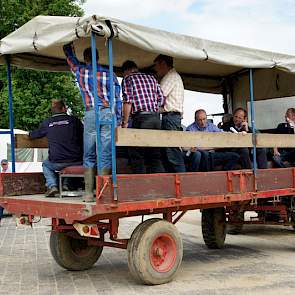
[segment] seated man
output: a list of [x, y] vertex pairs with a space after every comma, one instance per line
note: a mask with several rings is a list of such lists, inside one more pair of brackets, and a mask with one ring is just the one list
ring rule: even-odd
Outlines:
[[[236, 169], [239, 161], [239, 155], [233, 152], [225, 152], [212, 149], [199, 149], [193, 146], [190, 151], [186, 153], [185, 158], [185, 162], [188, 163], [191, 171], [204, 171], [213, 170], [217, 166], [222, 165], [224, 170], [232, 170]], [[195, 112], [195, 122], [189, 125], [186, 129], [187, 131], [198, 132], [221, 132], [223, 131], [212, 123], [208, 122], [206, 113], [204, 109], [200, 109]]]
[[[66, 109], [64, 101], [53, 99], [51, 108], [52, 116], [41, 123], [39, 129], [30, 132], [29, 135], [32, 138], [40, 138], [46, 136], [48, 140], [48, 159], [43, 162], [43, 172], [46, 179], [46, 185], [48, 189], [46, 195], [48, 197], [56, 197], [58, 194], [58, 176], [55, 172], [61, 170], [66, 167], [71, 166], [82, 165], [83, 159], [83, 126], [81, 122], [77, 117], [66, 115]], [[68, 188], [64, 186], [63, 190], [68, 190]]]
[[[295, 160], [295, 148], [274, 148], [274, 161], [278, 166], [282, 168], [291, 166], [294, 164]], [[281, 123], [277, 126], [276, 133], [279, 134], [294, 134], [295, 122], [295, 108], [290, 108], [286, 110], [285, 119], [286, 123]]]
[[[252, 129], [248, 126], [247, 119], [247, 111], [242, 108], [238, 108], [234, 111], [232, 120], [231, 120], [223, 125], [222, 128], [224, 131], [252, 133]], [[252, 169], [252, 165], [250, 157], [250, 153], [251, 149], [247, 148], [236, 148], [230, 150], [237, 153], [240, 155], [240, 159], [242, 166], [243, 169]], [[257, 148], [257, 164], [258, 168], [262, 169], [266, 169], [267, 167], [267, 160], [266, 149], [264, 148]]]

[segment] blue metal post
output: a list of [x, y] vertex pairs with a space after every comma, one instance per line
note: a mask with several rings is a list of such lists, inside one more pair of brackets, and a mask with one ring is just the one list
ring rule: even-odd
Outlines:
[[11, 148], [11, 154], [12, 168], [12, 172], [15, 172], [15, 150], [14, 131], [14, 123], [13, 104], [12, 88], [11, 75], [10, 56], [4, 56], [6, 57], [7, 71], [8, 86], [9, 106], [9, 121]]
[[117, 187], [116, 166], [116, 151], [115, 138], [116, 118], [115, 105], [116, 105], [114, 97], [114, 92], [113, 71], [113, 57], [112, 42], [112, 38], [108, 38], [108, 51], [109, 69], [110, 77], [109, 81], [110, 85], [109, 84], [110, 94], [110, 106], [112, 115], [111, 130], [111, 138], [112, 160], [112, 175], [114, 194], [114, 200], [116, 201], [118, 200], [117, 195]]
[[91, 34], [91, 39], [92, 59], [93, 80], [93, 92], [94, 96], [95, 112], [96, 132], [96, 137], [97, 163], [97, 167], [98, 175], [102, 175], [102, 169], [101, 154], [102, 154], [100, 142], [101, 135], [100, 126], [100, 112], [98, 104], [97, 82], [97, 63], [96, 48], [95, 35], [92, 31]]
[[250, 92], [250, 102], [251, 120], [252, 134], [253, 152], [253, 170], [255, 177], [257, 173], [257, 162], [256, 143], [256, 132], [255, 119], [254, 100], [253, 80], [253, 70], [251, 69], [249, 69], [249, 74]]

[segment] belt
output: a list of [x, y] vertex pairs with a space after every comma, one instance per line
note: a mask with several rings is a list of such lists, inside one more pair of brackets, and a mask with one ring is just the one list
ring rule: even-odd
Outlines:
[[95, 109], [92, 107], [86, 106], [85, 110], [86, 108], [86, 111], [90, 111]]
[[[91, 107], [87, 106], [85, 108], [86, 111], [90, 111], [95, 110], [95, 107]], [[107, 108], [109, 107], [102, 106], [98, 106], [103, 108]]]
[[144, 111], [140, 111], [135, 113], [134, 112], [133, 116], [140, 115], [147, 115], [160, 114], [157, 112], [152, 112]]
[[165, 115], [172, 114], [177, 115], [181, 115], [181, 113], [179, 112], [175, 112], [171, 111], [173, 112], [163, 112], [160, 114]]

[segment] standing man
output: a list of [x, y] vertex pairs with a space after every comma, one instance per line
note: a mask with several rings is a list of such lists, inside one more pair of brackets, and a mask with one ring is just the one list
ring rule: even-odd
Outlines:
[[1, 168], [0, 172], [3, 173], [9, 173], [12, 171], [9, 169], [8, 160], [6, 159], [2, 159], [1, 162]]
[[[233, 117], [229, 122], [225, 123], [222, 127], [224, 131], [232, 131], [233, 129], [237, 132], [252, 133], [252, 129], [248, 126], [247, 117], [247, 112], [245, 109], [241, 108], [237, 108], [233, 113]], [[239, 154], [240, 155], [240, 159], [242, 166], [243, 169], [252, 169], [252, 165], [250, 157], [250, 153], [251, 149], [247, 148], [237, 148], [235, 149], [231, 149], [231, 151], [233, 151]], [[266, 169], [267, 167], [267, 160], [266, 149], [264, 148], [258, 148], [256, 149], [257, 153], [257, 164], [258, 168], [262, 169]]]
[[[137, 65], [132, 61], [128, 60], [122, 64], [123, 77], [124, 76], [122, 83], [123, 105], [123, 118], [122, 127], [127, 129], [130, 115], [132, 120], [131, 127], [141, 129], [161, 129], [161, 124], [159, 110], [159, 106], [163, 103], [164, 99], [163, 93], [157, 80], [151, 75], [139, 72]], [[133, 173], [146, 173], [145, 163], [149, 164], [152, 173], [162, 173], [164, 170], [161, 160], [160, 148], [129, 148], [129, 152]]]
[[[162, 119], [162, 126], [161, 126], [163, 130], [171, 130], [182, 131], [181, 122], [183, 112], [184, 88], [182, 80], [180, 76], [173, 67], [173, 58], [170, 56], [159, 54], [154, 61], [154, 68], [160, 81], [161, 88], [165, 96], [165, 100], [162, 109], [161, 107]], [[172, 148], [166, 148], [166, 154], [169, 165], [173, 168], [174, 172], [185, 172], [185, 167], [181, 149], [177, 147]]]
[[[239, 162], [239, 155], [233, 152], [228, 152], [220, 151], [212, 149], [199, 149], [194, 146], [186, 156], [187, 160], [193, 171], [199, 171], [200, 167], [200, 164], [202, 164], [202, 168], [201, 170], [205, 171], [212, 170], [214, 167], [222, 165], [224, 170], [235, 170]], [[195, 121], [186, 128], [186, 131], [197, 132], [223, 132], [217, 126], [207, 120], [207, 115], [205, 110], [200, 109], [195, 112]]]
[[[6, 159], [2, 159], [1, 162], [1, 168], [0, 172], [3, 173], [9, 173], [11, 172], [8, 165], [8, 160]], [[0, 207], [0, 227], [1, 225], [1, 221], [3, 216], [4, 208], [2, 207]]]
[[[72, 43], [64, 46], [64, 52], [67, 58], [67, 61], [76, 79], [79, 86], [85, 109], [84, 122], [84, 153], [83, 164], [85, 168], [84, 176], [85, 182], [85, 190], [84, 201], [91, 202], [95, 200], [93, 197], [94, 179], [96, 163], [96, 124], [93, 85], [92, 55], [91, 48], [85, 49], [83, 54], [85, 63], [81, 63], [77, 58], [74, 51], [73, 45]], [[115, 73], [111, 78], [108, 68], [104, 67], [97, 63], [97, 83], [98, 103], [100, 114], [100, 120], [111, 122], [112, 118], [109, 101], [110, 101], [110, 90], [109, 81], [112, 78], [114, 83], [114, 91], [117, 119], [117, 124], [120, 124], [122, 103], [120, 97], [120, 86]], [[111, 124], [100, 126], [100, 138], [98, 143], [101, 147], [102, 152], [101, 156], [102, 168], [102, 174], [105, 175], [111, 174]], [[99, 53], [96, 51], [97, 62], [99, 61]]]
[[[48, 197], [57, 197], [59, 192], [58, 187], [58, 176], [55, 171], [60, 171], [66, 167], [71, 166], [81, 165], [83, 157], [83, 126], [81, 122], [77, 117], [66, 115], [66, 109], [64, 101], [53, 99], [51, 108], [52, 116], [41, 123], [39, 129], [30, 132], [29, 135], [32, 138], [36, 138], [47, 137], [48, 141], [48, 159], [44, 161], [42, 165], [44, 174], [46, 181], [47, 190], [46, 195]], [[68, 188], [64, 186], [64, 190], [68, 190]]]

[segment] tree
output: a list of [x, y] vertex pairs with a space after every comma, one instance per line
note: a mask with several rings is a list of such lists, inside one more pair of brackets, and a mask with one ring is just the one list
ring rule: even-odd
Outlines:
[[[74, 114], [81, 117], [83, 112], [82, 100], [78, 89], [75, 84], [74, 78], [71, 74], [57, 73], [39, 72], [31, 70], [23, 70], [12, 67], [12, 76], [13, 98], [15, 122], [15, 128], [30, 130], [36, 128], [43, 119], [49, 116], [50, 100], [53, 98], [64, 99]], [[7, 0], [1, 2], [0, 11], [0, 17], [1, 21], [0, 28], [0, 37], [1, 39], [37, 15], [53, 15], [76, 16], [82, 16], [83, 12], [81, 5], [85, 0]], [[8, 128], [8, 105], [7, 74], [5, 66], [0, 66], [0, 128]]]

